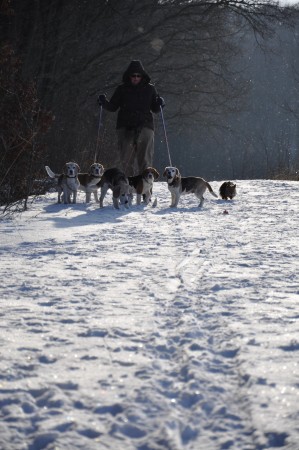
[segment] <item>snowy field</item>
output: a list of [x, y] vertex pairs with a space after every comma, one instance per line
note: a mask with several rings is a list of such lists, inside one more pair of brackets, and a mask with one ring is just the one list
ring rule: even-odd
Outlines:
[[[239, 180], [237, 184], [237, 195], [233, 201], [225, 202], [206, 193], [206, 201], [201, 211], [197, 207], [198, 201], [192, 195], [183, 197], [177, 209], [169, 209], [170, 197], [165, 181], [155, 183], [153, 195], [158, 197], [157, 208], [133, 205], [130, 210], [113, 210], [110, 194], [106, 197], [104, 210], [94, 203], [85, 205], [82, 192], [77, 205], [58, 205], [56, 192], [37, 198], [27, 212], [11, 220], [0, 220], [1, 242], [0, 415], [0, 450], [224, 450], [299, 449], [299, 196], [299, 182], [259, 180], [249, 181]], [[221, 182], [211, 182], [217, 193]]]

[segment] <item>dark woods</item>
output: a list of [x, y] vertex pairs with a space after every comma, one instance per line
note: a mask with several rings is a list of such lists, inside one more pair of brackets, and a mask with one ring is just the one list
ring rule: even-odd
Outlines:
[[[184, 174], [194, 174], [212, 179], [259, 176], [252, 173], [244, 173], [244, 161], [253, 157], [250, 153], [255, 146], [259, 155], [263, 154], [262, 167], [264, 176], [280, 162], [271, 160], [267, 135], [252, 139], [250, 127], [243, 129], [253, 86], [248, 77], [250, 61], [246, 57], [253, 54], [252, 42], [257, 43], [262, 54], [265, 37], [272, 40], [277, 27], [287, 28], [295, 11], [264, 1], [254, 3], [245, 1], [237, 2], [228, 0], [182, 2], [178, 1], [129, 0], [123, 3], [115, 0], [90, 2], [50, 0], [46, 2], [27, 0], [16, 2], [7, 0], [1, 3], [0, 58], [0, 93], [1, 97], [0, 138], [0, 205], [10, 205], [17, 201], [26, 207], [28, 196], [40, 189], [39, 180], [45, 180], [44, 164], [48, 164], [59, 172], [66, 161], [75, 160], [84, 171], [92, 163], [97, 150], [99, 161], [106, 167], [112, 166], [116, 150], [115, 127], [116, 115], [104, 115], [97, 142], [99, 112], [96, 100], [99, 93], [104, 91], [109, 97], [121, 79], [122, 74], [131, 59], [141, 59], [159, 92], [166, 100], [165, 116], [173, 160]], [[161, 169], [168, 163], [160, 117], [156, 117], [156, 166]], [[296, 107], [285, 102], [284, 106], [292, 110], [293, 118], [297, 113]]]
[[45, 147], [40, 140], [41, 135], [47, 131], [52, 120], [51, 115], [42, 111], [40, 107], [35, 83], [28, 80], [24, 82], [21, 72], [21, 63], [10, 44], [2, 44], [0, 51], [0, 87], [1, 91], [0, 120], [1, 139], [0, 144], [1, 151], [0, 166], [0, 204], [9, 206], [16, 202], [19, 208], [26, 208], [29, 194], [34, 193], [34, 189], [38, 189], [36, 183], [38, 178], [44, 177], [40, 169], [46, 157]]

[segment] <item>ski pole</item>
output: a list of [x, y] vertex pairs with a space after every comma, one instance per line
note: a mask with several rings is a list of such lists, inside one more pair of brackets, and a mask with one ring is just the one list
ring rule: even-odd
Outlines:
[[168, 153], [169, 161], [171, 167], [172, 165], [170, 153], [168, 141], [167, 136], [165, 123], [164, 118], [163, 112], [162, 105], [160, 105], [160, 109], [161, 115], [164, 131], [166, 145]]
[[98, 161], [97, 160], [97, 157], [99, 144], [99, 140], [100, 130], [102, 126], [102, 115], [103, 107], [104, 106], [100, 105], [100, 109], [99, 122], [97, 135], [96, 146], [94, 158], [94, 162]]

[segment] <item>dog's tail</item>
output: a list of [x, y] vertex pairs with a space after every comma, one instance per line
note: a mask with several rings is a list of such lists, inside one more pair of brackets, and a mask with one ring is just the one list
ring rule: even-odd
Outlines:
[[206, 184], [206, 185], [209, 191], [214, 197], [218, 198], [218, 196], [213, 190], [211, 186], [207, 181]]
[[59, 175], [55, 174], [50, 168], [49, 166], [45, 166], [45, 169], [49, 177], [54, 179], [59, 177]]

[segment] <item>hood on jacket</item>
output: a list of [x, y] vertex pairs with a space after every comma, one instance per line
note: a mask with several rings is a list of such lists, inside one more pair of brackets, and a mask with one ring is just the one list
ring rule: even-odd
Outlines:
[[128, 67], [124, 73], [122, 78], [123, 82], [130, 82], [130, 75], [134, 74], [135, 73], [140, 73], [145, 81], [145, 82], [149, 83], [150, 81], [150, 77], [146, 71], [145, 71], [141, 62], [142, 61], [136, 60], [132, 60], [134, 61], [131, 61]]

